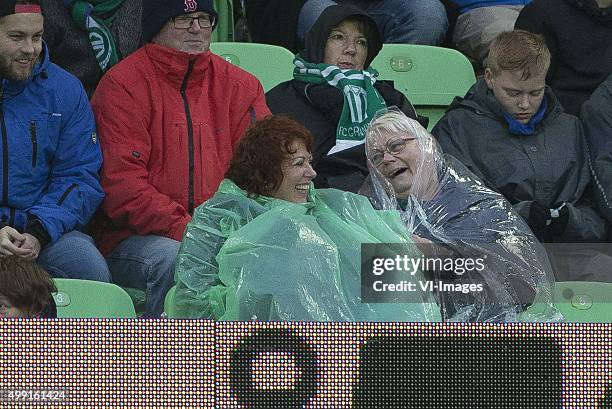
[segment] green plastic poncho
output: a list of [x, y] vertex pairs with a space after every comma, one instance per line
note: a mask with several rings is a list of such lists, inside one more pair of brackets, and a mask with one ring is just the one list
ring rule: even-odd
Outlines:
[[311, 186], [308, 203], [299, 204], [262, 196], [251, 198], [230, 180], [224, 180], [213, 197], [196, 209], [192, 221], [188, 224], [176, 264], [176, 292], [174, 309], [177, 317], [228, 320], [357, 321], [440, 321], [439, 309], [429, 294], [420, 292], [412, 293], [406, 303], [360, 303], [361, 243], [405, 243], [415, 254], [419, 254], [396, 211], [375, 211], [365, 197], [333, 189], [316, 190]]

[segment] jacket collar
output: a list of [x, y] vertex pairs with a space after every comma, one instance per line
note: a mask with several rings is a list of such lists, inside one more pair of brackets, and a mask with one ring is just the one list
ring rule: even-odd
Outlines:
[[7, 95], [13, 95], [22, 92], [28, 83], [38, 81], [42, 79], [46, 79], [46, 71], [48, 70], [50, 63], [48, 49], [46, 44], [44, 41], [42, 45], [42, 50], [38, 60], [33, 69], [31, 76], [26, 81], [14, 81], [3, 78], [0, 77], [1, 84], [3, 93]]
[[[484, 79], [480, 79], [468, 92], [464, 98], [456, 98], [450, 108], [453, 109], [460, 107], [466, 107], [478, 113], [492, 117], [505, 122], [502, 108], [495, 98], [492, 91], [488, 88]], [[547, 108], [542, 122], [546, 122], [554, 119], [563, 112], [563, 108], [549, 86], [546, 86], [545, 93], [545, 97], [547, 101]]]
[[180, 88], [183, 82], [190, 64], [193, 64], [189, 78], [189, 83], [198, 82], [203, 79], [210, 62], [211, 50], [197, 54], [190, 54], [167, 47], [152, 43], [145, 44], [145, 52], [154, 64], [157, 70], [166, 78], [171, 82]]

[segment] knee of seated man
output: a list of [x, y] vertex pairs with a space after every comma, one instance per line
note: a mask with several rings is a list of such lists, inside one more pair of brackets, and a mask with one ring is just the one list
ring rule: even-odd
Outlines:
[[104, 258], [96, 247], [92, 238], [84, 233], [77, 231], [72, 231], [64, 235], [56, 242], [46, 247], [41, 253], [37, 262], [50, 272], [52, 276], [65, 278], [82, 279], [107, 282], [112, 282], [111, 277], [108, 267]]
[[173, 270], [177, 255], [180, 248], [181, 242], [166, 237], [158, 236], [149, 236], [149, 240], [147, 240], [145, 245], [148, 249], [144, 249], [148, 255], [148, 259], [151, 264], [157, 268], [163, 270]]

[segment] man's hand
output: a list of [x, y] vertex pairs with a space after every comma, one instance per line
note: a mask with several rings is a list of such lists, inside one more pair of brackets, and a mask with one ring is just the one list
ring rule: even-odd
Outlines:
[[[31, 257], [32, 249], [30, 248], [21, 248], [26, 240], [26, 235], [20, 233], [10, 226], [4, 226], [0, 231], [0, 257], [15, 255], [23, 257]], [[40, 251], [40, 246], [38, 243], [38, 251]], [[37, 242], [39, 240], [33, 239]]]
[[30, 260], [36, 260], [41, 250], [41, 246], [39, 240], [34, 236], [28, 233], [25, 233], [22, 235], [25, 239], [19, 247], [22, 249], [26, 249], [32, 252], [28, 255], [23, 257]]

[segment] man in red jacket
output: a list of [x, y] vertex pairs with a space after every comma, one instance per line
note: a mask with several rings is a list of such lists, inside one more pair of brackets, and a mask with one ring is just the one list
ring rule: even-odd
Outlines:
[[99, 84], [92, 101], [104, 157], [102, 181], [106, 194], [103, 210], [110, 220], [102, 229], [99, 245], [106, 257], [113, 278], [118, 284], [147, 290], [147, 316], [158, 316], [162, 313], [165, 294], [174, 282], [174, 262], [185, 228], [195, 208], [215, 192], [228, 166], [233, 150], [246, 129], [253, 121], [269, 114], [262, 87], [256, 78], [208, 51], [217, 16], [211, 0], [148, 0], [143, 3], [142, 29], [144, 46], [108, 71]]

